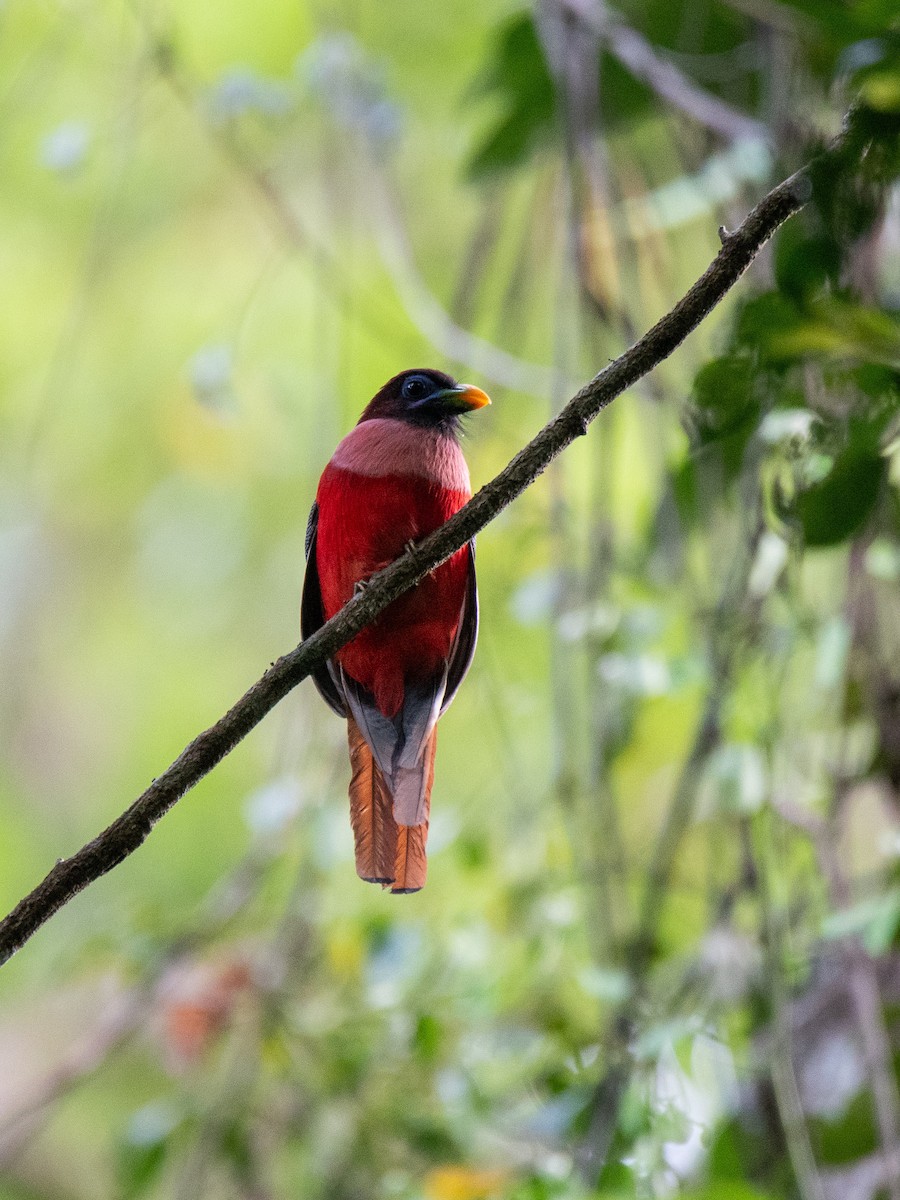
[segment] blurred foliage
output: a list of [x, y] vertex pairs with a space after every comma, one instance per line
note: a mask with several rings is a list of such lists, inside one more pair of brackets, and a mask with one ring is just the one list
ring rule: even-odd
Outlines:
[[465, 446], [476, 484], [492, 476], [577, 386], [671, 306], [766, 189], [815, 154], [854, 109], [846, 161], [815, 172], [815, 196], [689, 344], [603, 415], [580, 444], [478, 538], [484, 628], [474, 669], [442, 726], [427, 889], [392, 898], [354, 878], [343, 728], [304, 685], [164, 820], [143, 849], [62, 911], [0, 974], [0, 1200], [339, 1197], [385, 1200], [613, 1200], [680, 1195], [692, 1200], [897, 1200], [880, 1150], [899, 1152], [900, 692], [900, 38], [896, 0], [678, 0], [460, 4], [310, 5], [90, 0], [7, 0], [0, 10], [0, 653], [0, 890], [5, 908], [114, 816], [297, 637], [305, 518], [322, 465], [374, 390], [397, 369], [434, 364], [487, 387], [495, 405], [472, 421]]

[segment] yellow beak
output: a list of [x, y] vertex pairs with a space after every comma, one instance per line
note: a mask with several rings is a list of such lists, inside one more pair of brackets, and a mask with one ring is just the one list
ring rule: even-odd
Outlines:
[[491, 404], [489, 396], [477, 386], [461, 384], [458, 389], [454, 389], [454, 403], [459, 405], [460, 409], [475, 410]]

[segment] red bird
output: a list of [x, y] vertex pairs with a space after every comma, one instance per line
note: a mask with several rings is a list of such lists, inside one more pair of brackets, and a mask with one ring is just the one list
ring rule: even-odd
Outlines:
[[[358, 876], [402, 893], [420, 890], [426, 879], [426, 845], [438, 720], [455, 694], [472, 661], [479, 623], [473, 540], [387, 608], [313, 676], [319, 692], [334, 711], [347, 719], [351, 767], [350, 800]], [[308, 522], [301, 624], [304, 639], [339, 611], [365, 581], [447, 520], [471, 497], [468, 469], [458, 443], [460, 415], [491, 403], [484, 392], [431, 369], [401, 372], [383, 386], [363, 412], [355, 428], [340, 443], [321, 478]]]

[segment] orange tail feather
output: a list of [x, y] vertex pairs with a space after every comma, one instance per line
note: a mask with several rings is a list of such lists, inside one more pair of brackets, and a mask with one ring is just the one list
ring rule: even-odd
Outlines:
[[425, 811], [425, 822], [415, 826], [397, 826], [396, 855], [392, 893], [397, 894], [415, 892], [424, 887], [427, 875], [427, 862], [426, 849], [428, 830], [428, 818], [430, 810], [430, 797], [434, 779], [434, 769], [437, 735], [436, 725], [424, 749], [425, 769], [427, 773], [424, 797]]
[[396, 880], [395, 865], [398, 854], [399, 831], [393, 816], [393, 799], [373, 758], [371, 751], [352, 717], [348, 717], [348, 737], [352, 776], [349, 790], [351, 822], [355, 840], [357, 874], [365, 881], [390, 885]]

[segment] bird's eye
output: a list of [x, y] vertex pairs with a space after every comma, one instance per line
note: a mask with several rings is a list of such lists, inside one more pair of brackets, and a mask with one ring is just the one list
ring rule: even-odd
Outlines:
[[418, 401], [423, 399], [429, 394], [432, 389], [430, 382], [421, 376], [413, 376], [405, 381], [402, 388], [402, 395], [404, 399], [411, 401]]

